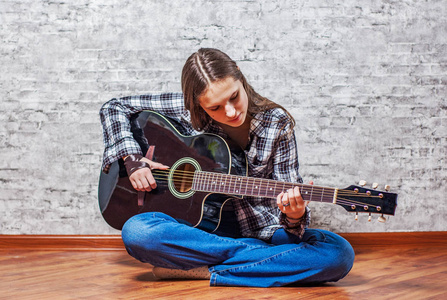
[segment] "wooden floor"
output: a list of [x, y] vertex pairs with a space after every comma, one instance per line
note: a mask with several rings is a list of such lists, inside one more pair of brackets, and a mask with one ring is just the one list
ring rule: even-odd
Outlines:
[[113, 245], [109, 245], [91, 243], [91, 238], [62, 245], [44, 238], [34, 246], [27, 244], [27, 238], [0, 236], [0, 299], [186, 299], [350, 299], [447, 299], [447, 232], [428, 235], [415, 234], [399, 235], [387, 235], [384, 242], [379, 242], [381, 237], [377, 234], [365, 239], [361, 234], [343, 235], [353, 244], [356, 254], [355, 264], [350, 274], [344, 279], [338, 282], [317, 286], [301, 286], [263, 289], [257, 288], [210, 287], [208, 281], [203, 280], [189, 281], [170, 281], [156, 280], [151, 273], [151, 266], [134, 260], [120, 247], [117, 236]]

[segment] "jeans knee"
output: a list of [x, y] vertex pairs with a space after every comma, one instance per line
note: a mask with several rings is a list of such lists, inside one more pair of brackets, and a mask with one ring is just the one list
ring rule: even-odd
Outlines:
[[353, 266], [355, 255], [354, 251], [351, 245], [343, 238], [337, 235], [334, 235], [333, 259], [330, 263], [328, 267], [332, 275], [333, 273], [333, 278], [330, 279], [330, 281], [336, 281], [341, 279], [345, 277], [349, 272]]
[[156, 226], [158, 222], [157, 221], [158, 216], [153, 213], [144, 213], [132, 217], [125, 223], [122, 229], [122, 239], [128, 253], [132, 256], [143, 261], [142, 256], [138, 253], [149, 253], [158, 250], [161, 242], [161, 238], [166, 234], [163, 231], [163, 226]]
[[134, 245], [140, 240], [138, 237], [139, 220], [134, 217], [132, 217], [123, 225], [121, 233], [122, 239], [126, 249], [130, 248]]

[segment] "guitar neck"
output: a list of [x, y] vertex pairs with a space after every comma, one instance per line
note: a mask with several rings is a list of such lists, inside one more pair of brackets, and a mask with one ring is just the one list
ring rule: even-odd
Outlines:
[[256, 178], [225, 174], [201, 171], [197, 171], [194, 175], [192, 189], [196, 191], [246, 196], [250, 196], [270, 198], [275, 198], [282, 192], [295, 187], [299, 187], [301, 195], [305, 201], [316, 201], [328, 203], [335, 203], [336, 201], [338, 189], [293, 183], [286, 182], [269, 179]]

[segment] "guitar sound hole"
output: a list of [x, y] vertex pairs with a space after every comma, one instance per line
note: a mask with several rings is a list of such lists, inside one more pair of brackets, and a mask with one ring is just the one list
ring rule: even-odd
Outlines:
[[177, 169], [175, 170], [173, 175], [174, 175], [172, 179], [176, 190], [183, 193], [186, 192], [190, 191], [192, 189], [193, 175], [194, 177], [195, 168], [192, 164], [188, 163], [184, 163], [180, 165], [179, 165]]

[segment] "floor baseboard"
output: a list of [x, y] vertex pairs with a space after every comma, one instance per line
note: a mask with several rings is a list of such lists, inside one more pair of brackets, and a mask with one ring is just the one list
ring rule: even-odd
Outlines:
[[[123, 243], [119, 235], [0, 235], [0, 250], [58, 250], [76, 251], [115, 250], [121, 251], [125, 249]], [[445, 247], [447, 243], [447, 231], [438, 231], [434, 232], [399, 232], [365, 233], [339, 233], [356, 248], [387, 247], [395, 247], [411, 245], [417, 245], [435, 247]]]
[[125, 250], [124, 245], [122, 241], [121, 236], [117, 235], [0, 235], [0, 250], [13, 250], [11, 249], [20, 250]]

